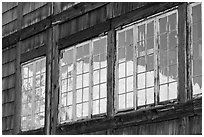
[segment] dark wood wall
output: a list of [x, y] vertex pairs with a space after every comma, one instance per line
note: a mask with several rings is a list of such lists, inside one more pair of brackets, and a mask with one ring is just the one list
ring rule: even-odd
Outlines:
[[[113, 107], [114, 81], [114, 76], [112, 72], [114, 72], [115, 36], [115, 28], [147, 17], [171, 8], [175, 8], [179, 9], [179, 15], [186, 14], [186, 3], [123, 3], [60, 3], [3, 3], [3, 17], [2, 36], [3, 34], [2, 43], [2, 129], [3, 134], [92, 134], [202, 134], [202, 98], [190, 100], [188, 100], [185, 87], [178, 90], [182, 94], [179, 98], [180, 102], [172, 104], [166, 104], [160, 108], [153, 107], [153, 109], [126, 113], [118, 115], [114, 114]], [[59, 50], [73, 45], [97, 36], [104, 32], [108, 32], [108, 65], [109, 69], [108, 74], [110, 74], [108, 78], [108, 112], [107, 117], [98, 118], [87, 121], [77, 122], [73, 124], [57, 125], [56, 122], [57, 106], [58, 97], [56, 93], [58, 85], [55, 89], [57, 83], [58, 75], [53, 73], [58, 67], [57, 63]], [[45, 128], [33, 131], [23, 132], [19, 130], [21, 90], [20, 74], [20, 64], [43, 55], [47, 57], [47, 68], [46, 107], [46, 120]], [[182, 23], [186, 24], [186, 16], [183, 15], [183, 18], [180, 17], [181, 32], [188, 28]], [[185, 63], [179, 68], [185, 76]], [[186, 35], [180, 36], [179, 41], [186, 41]], [[186, 47], [183, 45], [180, 50], [185, 54], [185, 50], [181, 49]], [[182, 79], [185, 85], [187, 81], [184, 76]], [[186, 57], [181, 58], [185, 62]], [[52, 126], [52, 130], [50, 132], [50, 126]], [[50, 103], [51, 100], [55, 102]]]

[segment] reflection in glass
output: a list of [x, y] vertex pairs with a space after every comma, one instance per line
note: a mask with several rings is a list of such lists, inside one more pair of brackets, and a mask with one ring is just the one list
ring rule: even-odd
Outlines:
[[165, 17], [160, 19], [159, 20], [159, 26], [160, 34], [166, 32], [167, 30], [167, 17]]
[[133, 29], [130, 29], [126, 31], [126, 46], [132, 45], [133, 43]]
[[202, 76], [197, 77], [193, 78], [192, 82], [193, 88], [193, 92], [194, 96], [196, 94], [202, 93]]
[[151, 21], [151, 22], [147, 24], [147, 37], [151, 37], [154, 36], [154, 21]]

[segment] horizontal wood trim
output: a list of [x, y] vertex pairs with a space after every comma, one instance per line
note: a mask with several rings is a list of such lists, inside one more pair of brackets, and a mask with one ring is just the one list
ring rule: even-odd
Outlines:
[[[202, 98], [198, 98], [198, 99], [191, 100], [185, 103], [179, 104], [169, 104], [161, 106], [157, 106], [153, 108], [141, 110], [119, 114], [115, 116], [109, 118], [103, 117], [104, 118], [93, 119], [85, 121], [80, 121], [73, 123], [61, 125], [58, 126], [56, 134], [84, 134], [92, 132], [107, 130], [126, 127], [134, 126], [144, 124], [154, 123], [169, 120], [178, 119], [182, 117], [200, 115], [202, 115]], [[198, 110], [195, 113], [194, 110]], [[195, 104], [199, 104], [200, 105], [195, 105]]]
[[94, 26], [87, 29], [83, 30], [71, 35], [61, 39], [59, 39], [59, 50], [60, 50], [67, 47], [72, 46], [74, 44], [76, 44], [92, 38], [99, 35], [100, 34], [109, 30], [110, 30], [110, 23], [111, 22], [107, 21], [106, 22], [98, 24]]
[[33, 59], [41, 56], [45, 56], [46, 54], [46, 45], [42, 46], [32, 50], [25, 53], [21, 54], [20, 61], [20, 63], [24, 63], [25, 62]]

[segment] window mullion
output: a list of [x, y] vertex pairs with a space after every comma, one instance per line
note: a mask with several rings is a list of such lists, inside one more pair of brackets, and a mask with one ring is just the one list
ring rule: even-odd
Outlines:
[[33, 82], [32, 95], [32, 109], [31, 120], [33, 121], [33, 125], [32, 125], [34, 129], [35, 127], [35, 119], [34, 118], [35, 114], [34, 116], [35, 110], [35, 101], [34, 103], [35, 99], [35, 92], [36, 78], [36, 62], [37, 62], [36, 60], [33, 64], [33, 80], [32, 84]]
[[119, 66], [118, 55], [119, 50], [118, 49], [119, 33], [117, 33], [116, 38], [116, 52], [117, 54], [115, 54], [116, 58], [115, 73], [115, 92], [114, 97], [115, 99], [114, 100], [115, 112], [116, 114], [119, 108], [118, 106], [119, 102], [119, 97], [118, 92], [119, 94], [118, 90], [119, 92], [119, 84], [118, 86], [119, 78], [119, 71], [118, 73], [119, 69]]
[[76, 63], [76, 46], [74, 46], [73, 51], [73, 102], [72, 113], [73, 111], [72, 116], [74, 121], [76, 118], [76, 108], [77, 110], [76, 105], [76, 68], [77, 70]]
[[137, 45], [137, 27], [138, 26], [134, 25], [133, 30], [133, 106], [135, 110], [137, 106], [137, 87], [136, 89], [137, 85], [136, 80], [137, 66], [137, 50], [138, 52]]
[[90, 61], [89, 66], [89, 100], [88, 104], [89, 104], [88, 118], [91, 118], [93, 110], [93, 102], [92, 98], [93, 92], [93, 45], [92, 41], [93, 43], [92, 39], [89, 44], [89, 63]]

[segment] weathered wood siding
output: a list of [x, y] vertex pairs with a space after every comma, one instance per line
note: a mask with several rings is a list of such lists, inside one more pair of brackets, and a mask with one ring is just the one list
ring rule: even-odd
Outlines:
[[16, 45], [12, 45], [11, 48], [5, 49], [3, 50], [2, 57], [2, 130], [3, 134], [11, 134], [13, 133], [14, 125], [15, 105], [15, 81], [16, 75], [15, 71], [16, 67]]
[[[123, 25], [139, 20], [166, 10], [176, 6], [182, 5], [177, 9], [181, 9], [179, 15], [186, 16], [186, 3], [148, 3], [144, 2], [134, 3], [108, 3], [104, 2], [100, 3], [89, 2], [79, 3], [70, 2], [60, 3], [59, 2], [53, 3], [40, 2], [34, 3], [26, 3], [4, 2], [2, 12], [2, 33], [3, 37], [2, 42], [2, 128], [2, 134], [14, 134], [14, 128], [18, 134], [88, 134], [92, 135], [97, 134], [174, 134], [202, 134], [202, 97], [197, 99], [189, 100], [192, 97], [186, 97], [186, 93], [184, 85], [180, 86], [181, 100], [175, 104], [171, 103], [153, 107], [153, 108], [119, 114], [114, 114], [114, 76], [116, 55], [115, 38], [115, 29]], [[108, 103], [107, 116], [93, 119], [86, 121], [82, 121], [61, 125], [57, 125], [57, 113], [58, 91], [59, 87], [58, 82], [58, 62], [59, 56], [58, 54], [60, 50], [100, 35], [106, 31], [108, 34], [108, 53], [107, 57], [108, 65]], [[21, 100], [19, 87], [16, 87], [16, 75], [20, 75], [20, 64], [40, 56], [47, 56], [47, 74], [46, 78], [47, 82], [46, 101], [46, 111], [45, 128], [33, 131], [21, 132], [14, 125], [16, 120], [17, 126], [20, 122], [20, 110], [16, 110], [21, 106], [15, 108]], [[188, 36], [182, 33], [179, 37], [182, 46], [180, 53], [184, 55], [186, 51], [182, 48], [185, 48], [185, 42]], [[187, 80], [185, 76], [180, 76], [180, 82], [185, 79], [182, 84], [186, 84]], [[186, 62], [181, 62], [179, 70], [184, 72], [183, 68]], [[181, 27], [179, 32], [185, 32], [188, 26]], [[179, 24], [182, 25], [184, 19], [179, 19]], [[187, 58], [183, 55], [179, 63]], [[20, 12], [19, 4], [22, 4], [22, 11]]]

